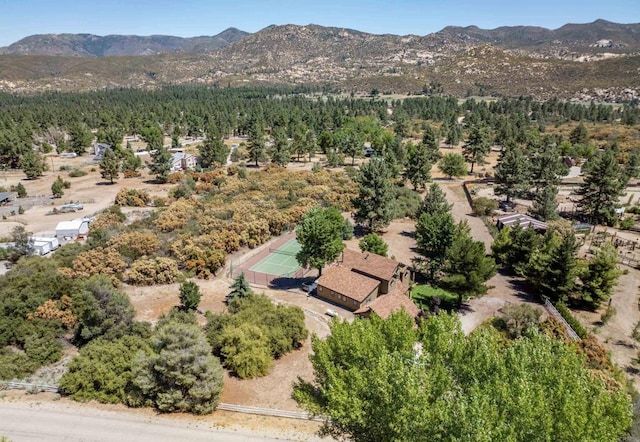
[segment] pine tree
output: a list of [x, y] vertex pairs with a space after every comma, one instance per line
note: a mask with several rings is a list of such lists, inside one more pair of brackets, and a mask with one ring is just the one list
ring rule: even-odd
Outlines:
[[558, 203], [557, 200], [558, 190], [557, 186], [552, 185], [548, 185], [541, 191], [537, 192], [534, 197], [532, 206], [528, 212], [529, 215], [537, 219], [544, 221], [549, 221], [557, 219], [559, 216], [557, 212]]
[[24, 153], [20, 157], [20, 166], [28, 179], [35, 179], [41, 176], [46, 169], [46, 164], [43, 156], [40, 152], [30, 148]]
[[421, 208], [420, 208], [418, 216], [425, 213], [430, 215], [435, 214], [445, 214], [450, 212], [452, 205], [448, 203], [445, 195], [440, 186], [436, 183], [432, 183], [427, 193], [424, 198]]
[[453, 123], [449, 128], [446, 138], [445, 143], [452, 147], [458, 144], [462, 139], [463, 135], [461, 126], [457, 123]]
[[71, 139], [69, 144], [70, 150], [78, 155], [82, 155], [85, 151], [88, 146], [90, 146], [93, 140], [93, 135], [88, 127], [83, 123], [79, 123], [72, 126], [69, 132]]
[[586, 144], [588, 141], [588, 135], [587, 130], [584, 124], [581, 122], [571, 133], [569, 138], [571, 143], [575, 145], [578, 144]]
[[243, 299], [254, 294], [249, 283], [246, 279], [244, 273], [242, 273], [234, 279], [234, 281], [230, 287], [233, 290], [227, 294], [225, 301], [228, 304], [235, 299]]
[[610, 242], [606, 242], [589, 262], [583, 274], [580, 278], [583, 283], [582, 290], [582, 299], [588, 303], [593, 309], [597, 308], [603, 303], [609, 300], [619, 277], [620, 273], [616, 266], [618, 262], [618, 254], [616, 249]]
[[426, 156], [426, 160], [430, 163], [433, 164], [439, 160], [443, 156], [440, 152], [439, 143], [439, 136], [437, 131], [430, 125], [426, 124], [424, 131], [422, 140], [422, 144], [424, 147], [424, 152]]
[[63, 180], [59, 175], [56, 180], [53, 182], [51, 187], [52, 193], [54, 198], [61, 198], [64, 194], [64, 182]]
[[552, 140], [546, 137], [539, 141], [530, 140], [528, 144], [528, 153], [530, 158], [531, 168], [531, 180], [535, 187], [535, 193], [548, 185], [559, 185], [561, 176], [568, 174], [568, 168], [563, 161], [559, 149]]
[[484, 165], [484, 160], [490, 150], [491, 142], [490, 135], [487, 128], [483, 126], [476, 125], [470, 130], [467, 142], [463, 148], [463, 155], [466, 161], [471, 164], [471, 168], [470, 173], [473, 173], [474, 165], [477, 164]]
[[211, 126], [207, 131], [206, 135], [206, 139], [199, 148], [202, 167], [206, 169], [213, 167], [215, 165], [225, 165], [229, 154], [229, 148], [224, 143], [218, 131], [215, 127]]
[[199, 288], [197, 284], [191, 281], [186, 281], [180, 285], [179, 291], [180, 293], [180, 306], [181, 310], [189, 311], [196, 310], [200, 302], [201, 298], [201, 294]]
[[625, 182], [622, 169], [618, 164], [612, 149], [607, 149], [606, 153], [595, 156], [590, 160], [589, 171], [582, 184], [576, 193], [581, 197], [577, 205], [592, 223], [601, 224], [613, 225], [615, 218], [615, 209], [618, 205], [618, 199], [622, 193], [624, 188]]
[[392, 204], [395, 196], [395, 192], [391, 182], [391, 173], [386, 163], [383, 158], [372, 158], [369, 162], [362, 165], [355, 179], [359, 189], [358, 195], [353, 201], [353, 205], [355, 210], [354, 217], [356, 223], [361, 224], [367, 223], [370, 231], [376, 231], [388, 225], [392, 218]]
[[284, 167], [290, 162], [290, 147], [289, 142], [287, 138], [286, 133], [283, 128], [276, 128], [273, 135], [274, 139], [273, 145], [270, 150], [270, 154], [271, 160], [274, 163]]
[[27, 192], [26, 189], [22, 183], [18, 183], [18, 184], [16, 187], [17, 197], [19, 198], [23, 198], [27, 196]]
[[502, 154], [495, 171], [495, 179], [496, 181], [495, 194], [500, 195], [506, 195], [506, 201], [509, 202], [512, 198], [521, 194], [527, 191], [529, 187], [530, 165], [528, 158], [523, 153], [519, 147], [513, 146], [506, 149]]
[[427, 181], [431, 179], [430, 171], [433, 164], [429, 160], [429, 153], [426, 145], [422, 143], [417, 145], [410, 144], [408, 147], [407, 163], [404, 175], [412, 184], [417, 191], [420, 188], [424, 188]]
[[265, 148], [264, 127], [259, 121], [255, 120], [252, 125], [250, 131], [250, 139], [248, 147], [250, 160], [255, 162], [255, 166], [258, 167], [259, 166], [259, 162], [264, 160], [265, 154]]
[[110, 181], [113, 185], [114, 179], [118, 179], [119, 175], [120, 165], [120, 161], [115, 154], [111, 148], [107, 148], [104, 152], [103, 157], [99, 165], [100, 169], [101, 177]]
[[156, 180], [160, 183], [166, 183], [168, 179], [171, 169], [172, 156], [168, 149], [164, 146], [159, 146], [152, 155], [152, 162], [149, 166], [151, 172], [155, 174]]

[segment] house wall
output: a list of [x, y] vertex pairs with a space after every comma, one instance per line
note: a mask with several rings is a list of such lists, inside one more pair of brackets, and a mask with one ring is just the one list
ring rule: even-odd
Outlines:
[[375, 289], [366, 297], [364, 301], [359, 302], [341, 294], [333, 291], [323, 286], [319, 285], [317, 288], [316, 292], [319, 297], [336, 304], [350, 311], [354, 311], [364, 305], [367, 305], [377, 297], [377, 289]]

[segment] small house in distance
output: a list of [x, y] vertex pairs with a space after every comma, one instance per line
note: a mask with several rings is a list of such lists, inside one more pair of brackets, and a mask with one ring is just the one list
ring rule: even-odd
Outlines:
[[89, 219], [80, 218], [68, 221], [60, 221], [56, 227], [56, 238], [60, 239], [73, 240], [77, 238], [84, 238], [87, 236], [89, 228]]
[[182, 152], [177, 152], [172, 154], [171, 167], [171, 172], [176, 172], [184, 170], [193, 170], [196, 166], [196, 156]]
[[317, 281], [317, 296], [352, 311], [359, 310], [374, 303], [378, 297], [396, 295], [404, 296], [408, 289], [409, 271], [405, 265], [388, 258], [368, 252], [362, 253], [351, 250], [345, 249], [339, 261], [326, 269], [324, 274]]
[[94, 145], [94, 151], [95, 159], [97, 160], [101, 160], [104, 155], [105, 151], [108, 149], [113, 149], [113, 148], [110, 144], [106, 143], [97, 143], [95, 144]]
[[547, 231], [547, 224], [528, 215], [519, 213], [515, 213], [502, 216], [497, 219], [497, 227], [501, 230], [505, 227], [514, 227], [517, 225], [524, 229], [533, 229], [537, 231]]

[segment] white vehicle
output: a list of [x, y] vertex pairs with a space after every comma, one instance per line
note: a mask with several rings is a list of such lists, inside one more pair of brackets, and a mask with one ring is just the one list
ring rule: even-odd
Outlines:
[[331, 309], [327, 309], [325, 313], [328, 316], [333, 317], [337, 317], [340, 315], [337, 312]]
[[314, 281], [312, 282], [306, 282], [302, 283], [301, 287], [303, 291], [310, 293], [314, 291], [317, 287], [317, 283]]

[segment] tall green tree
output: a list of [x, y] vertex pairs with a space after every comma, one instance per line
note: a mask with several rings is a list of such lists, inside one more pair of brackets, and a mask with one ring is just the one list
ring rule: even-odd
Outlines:
[[597, 308], [603, 303], [609, 300], [619, 277], [620, 273], [616, 266], [618, 262], [618, 254], [616, 248], [609, 242], [605, 242], [594, 256], [590, 259], [584, 272], [580, 277], [582, 284], [582, 300], [586, 302], [593, 308]]
[[421, 207], [419, 211], [419, 215], [424, 214], [445, 214], [450, 212], [452, 204], [449, 204], [444, 193], [439, 185], [434, 182], [430, 186], [425, 196]]
[[26, 189], [22, 183], [18, 183], [18, 184], [16, 187], [17, 197], [20, 198], [24, 198], [27, 196], [27, 192]]
[[498, 234], [491, 245], [493, 257], [506, 269], [520, 275], [524, 275], [532, 254], [539, 247], [542, 242], [542, 236], [532, 229], [525, 229], [517, 225], [513, 227], [504, 227]]
[[519, 147], [513, 146], [507, 148], [502, 154], [495, 171], [495, 178], [496, 182], [495, 193], [498, 195], [505, 195], [508, 203], [512, 198], [520, 195], [529, 190], [530, 166], [530, 162]]
[[602, 224], [613, 225], [615, 218], [615, 209], [618, 205], [618, 199], [622, 194], [624, 189], [625, 181], [622, 168], [617, 163], [613, 150], [609, 149], [602, 154], [596, 156], [591, 159], [587, 174], [584, 179], [584, 182], [576, 192], [579, 197], [578, 206], [582, 213], [592, 222], [598, 224]]
[[431, 178], [430, 172], [432, 165], [430, 161], [426, 145], [422, 143], [417, 145], [409, 144], [407, 152], [407, 163], [404, 175], [412, 184], [417, 191], [420, 188], [424, 188], [426, 184]]
[[395, 193], [391, 180], [391, 171], [383, 158], [372, 158], [366, 163], [362, 165], [355, 179], [358, 186], [358, 195], [353, 201], [353, 205], [355, 210], [354, 217], [357, 224], [362, 224], [367, 223], [370, 231], [375, 231], [390, 224], [393, 215], [392, 210], [392, 205]]
[[20, 157], [20, 167], [23, 171], [28, 179], [35, 179], [41, 176], [47, 168], [44, 157], [40, 152], [33, 149], [27, 149]]
[[233, 290], [227, 294], [225, 301], [228, 304], [235, 299], [243, 299], [253, 295], [253, 291], [251, 287], [244, 274], [242, 273], [234, 279], [234, 281], [230, 287]]
[[452, 147], [456, 145], [462, 141], [463, 135], [462, 129], [460, 125], [455, 123], [450, 126], [446, 136], [445, 143]]
[[547, 233], [542, 244], [532, 253], [528, 264], [525, 270], [525, 277], [540, 294], [546, 296], [553, 300], [559, 300], [566, 301], [570, 295], [574, 294], [576, 287], [578, 273], [577, 260], [577, 252], [579, 245], [573, 232], [559, 232], [552, 230]]
[[555, 142], [548, 137], [544, 137], [540, 140], [532, 137], [527, 144], [528, 154], [530, 158], [531, 168], [531, 180], [537, 194], [541, 189], [549, 185], [559, 185], [561, 177], [567, 174], [569, 169], [563, 161], [560, 151]]
[[271, 161], [276, 164], [285, 167], [290, 161], [291, 157], [290, 146], [286, 133], [283, 128], [276, 128], [273, 132], [274, 141], [269, 153], [271, 158]]
[[574, 128], [570, 134], [569, 140], [573, 145], [580, 144], [586, 144], [588, 141], [588, 133], [586, 128], [584, 124], [580, 121], [579, 125]]
[[168, 149], [164, 146], [160, 146], [159, 148], [155, 149], [155, 152], [151, 154], [152, 160], [151, 165], [150, 163], [149, 168], [154, 175], [159, 183], [166, 183], [168, 179], [169, 175], [171, 171], [171, 166], [172, 156]]
[[248, 145], [249, 157], [251, 161], [255, 162], [255, 166], [258, 167], [260, 161], [264, 161], [265, 157], [265, 146], [264, 127], [262, 123], [258, 120], [254, 120], [250, 129], [249, 137], [250, 137], [249, 143]]
[[322, 268], [327, 264], [336, 260], [345, 247], [341, 237], [344, 225], [344, 219], [338, 210], [334, 208], [312, 208], [304, 216], [296, 231], [297, 239], [301, 246], [300, 250], [296, 255], [297, 261], [303, 266], [309, 265], [318, 269], [319, 275], [322, 275]]
[[440, 138], [438, 132], [430, 124], [426, 124], [424, 128], [423, 136], [422, 140], [423, 150], [427, 161], [432, 164], [436, 163], [442, 156], [440, 152], [439, 140]]
[[163, 412], [189, 412], [199, 414], [210, 414], [217, 406], [223, 383], [223, 371], [219, 360], [211, 354], [212, 350], [201, 328], [195, 323], [183, 323], [176, 320], [170, 320], [159, 326], [151, 339], [152, 354], [138, 353], [133, 364], [133, 382], [146, 402]]
[[180, 307], [183, 310], [188, 311], [192, 311], [196, 310], [199, 304], [201, 299], [201, 295], [199, 287], [195, 282], [191, 281], [186, 281], [181, 284], [179, 289]]
[[420, 215], [416, 224], [416, 240], [418, 252], [427, 259], [427, 266], [431, 280], [435, 280], [436, 274], [442, 267], [445, 261], [448, 249], [451, 247], [456, 229], [453, 218], [449, 212], [425, 212]]
[[85, 153], [86, 148], [91, 145], [94, 137], [90, 129], [86, 124], [82, 123], [77, 123], [72, 126], [69, 130], [70, 140], [69, 146], [71, 151], [79, 155]]
[[485, 157], [489, 154], [491, 145], [491, 138], [488, 130], [485, 126], [477, 125], [470, 129], [467, 141], [463, 148], [463, 155], [465, 160], [471, 164], [470, 173], [473, 173], [475, 163], [476, 164], [484, 164]]
[[228, 154], [229, 156], [229, 147], [224, 144], [223, 140], [218, 131], [214, 126], [210, 126], [207, 131], [205, 141], [199, 147], [202, 167], [206, 169], [213, 167], [215, 165], [226, 165]]
[[496, 265], [493, 258], [486, 256], [485, 244], [480, 241], [476, 241], [470, 236], [469, 229], [466, 224], [461, 223], [456, 227], [451, 244], [447, 250], [443, 270], [446, 276], [441, 280], [449, 289], [458, 295], [458, 306], [461, 306], [464, 299], [485, 294], [488, 288], [484, 283], [496, 273]]
[[584, 356], [561, 341], [532, 330], [519, 339], [508, 340], [492, 327], [484, 327], [465, 337], [457, 315], [440, 314], [428, 316], [417, 331], [410, 316], [397, 312], [385, 321], [375, 317], [365, 321], [334, 321], [330, 324], [331, 332], [325, 339], [313, 338], [311, 361], [314, 371], [314, 383], [299, 382], [294, 389], [294, 398], [305, 409], [326, 419], [322, 430], [336, 438], [357, 441], [548, 441], [615, 441], [624, 436], [632, 421], [631, 398], [621, 383], [614, 381], [607, 371], [595, 372], [585, 364]]
[[550, 221], [558, 219], [559, 217], [557, 210], [558, 206], [557, 198], [558, 192], [557, 186], [549, 184], [534, 195], [533, 203], [528, 212], [529, 215], [537, 219], [544, 221]]
[[450, 179], [455, 176], [456, 177], [466, 175], [466, 170], [464, 165], [465, 161], [464, 157], [457, 153], [446, 153], [438, 163], [438, 167], [442, 173], [444, 173]]
[[112, 149], [108, 148], [104, 150], [104, 153], [99, 165], [100, 169], [101, 177], [110, 181], [111, 184], [113, 184], [114, 180], [119, 178], [120, 166], [120, 161], [117, 157]]

